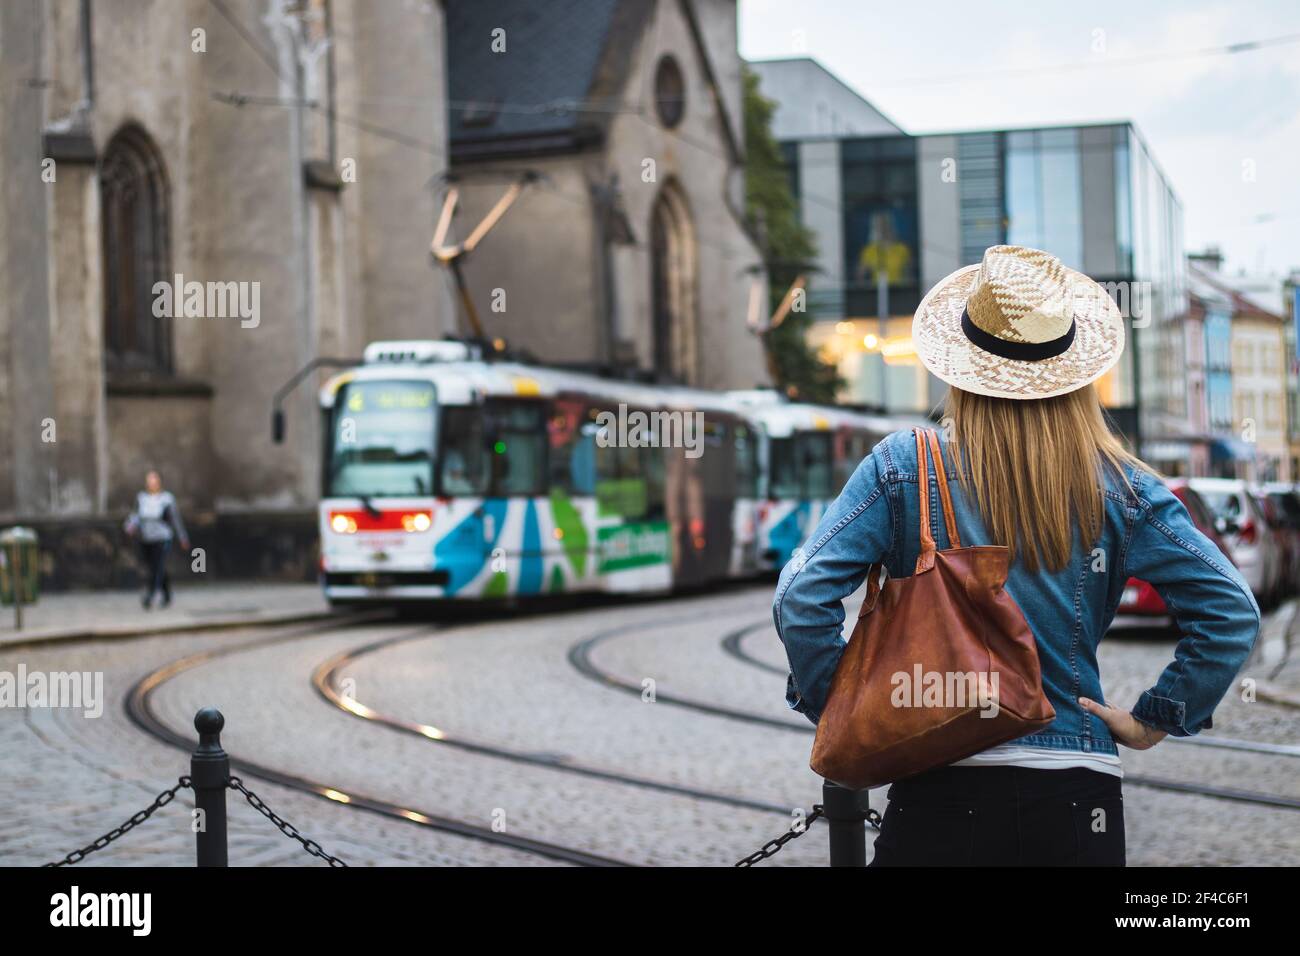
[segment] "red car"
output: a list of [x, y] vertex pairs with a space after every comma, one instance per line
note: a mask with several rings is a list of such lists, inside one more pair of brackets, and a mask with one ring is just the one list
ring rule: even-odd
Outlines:
[[[1138, 578], [1130, 578], [1125, 586], [1112, 628], [1138, 627], [1147, 628], [1172, 627], [1173, 621], [1163, 600], [1152, 585]], [[1168, 479], [1167, 484], [1172, 493], [1185, 505], [1195, 526], [1213, 542], [1230, 561], [1231, 554], [1217, 529], [1212, 512], [1198, 493], [1190, 487], [1186, 479]]]

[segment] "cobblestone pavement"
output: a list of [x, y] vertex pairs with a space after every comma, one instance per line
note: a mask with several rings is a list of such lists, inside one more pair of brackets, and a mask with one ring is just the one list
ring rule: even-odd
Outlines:
[[15, 630], [12, 607], [0, 607], [0, 645], [54, 638], [100, 636], [197, 628], [218, 625], [272, 623], [287, 619], [329, 614], [329, 607], [318, 584], [262, 584], [241, 582], [177, 587], [172, 604], [167, 608], [143, 609], [138, 591], [74, 591], [43, 594], [36, 604], [22, 608], [23, 630]]
[[[811, 726], [783, 706], [784, 656], [768, 620], [768, 584], [658, 601], [630, 602], [488, 620], [432, 621], [214, 632], [0, 651], [0, 669], [103, 670], [108, 704], [98, 720], [65, 710], [0, 710], [0, 772], [20, 798], [0, 805], [0, 862], [37, 863], [84, 843], [126, 818], [188, 767], [185, 755], [145, 734], [127, 718], [120, 701], [139, 678], [188, 654], [233, 649], [165, 679], [154, 692], [154, 711], [170, 728], [187, 733], [199, 706], [218, 705], [228, 718], [223, 743], [232, 754], [336, 789], [633, 863], [660, 865], [726, 865], [783, 831], [796, 811], [820, 799], [820, 780], [807, 768]], [[1129, 785], [1125, 789], [1130, 863], [1135, 864], [1300, 864], [1300, 812]], [[244, 776], [274, 809], [352, 864], [548, 865], [554, 861], [524, 852], [383, 817]], [[1293, 796], [1300, 795], [1300, 758], [1171, 743], [1123, 757], [1129, 774]], [[188, 865], [193, 858], [185, 799], [86, 863]], [[1103, 677], [1109, 698], [1131, 703], [1173, 657], [1168, 638], [1140, 635], [1111, 638], [1101, 646]], [[1300, 742], [1300, 717], [1295, 710], [1231, 695], [1221, 706], [1209, 737], [1294, 745]], [[231, 861], [260, 865], [314, 863], [242, 802], [231, 799]], [[337, 677], [359, 709], [426, 727], [423, 737], [350, 714], [325, 700], [310, 683], [314, 670], [337, 654], [364, 651], [340, 665]], [[825, 830], [819, 826], [764, 865], [825, 865]], [[790, 727], [744, 722], [670, 702], [673, 697], [743, 711]], [[574, 668], [569, 651], [591, 637], [587, 660], [596, 671], [643, 690], [631, 693]], [[627, 775], [709, 794], [673, 793], [612, 778]], [[518, 759], [506, 759], [483, 748], [512, 750]], [[885, 792], [875, 791], [872, 805], [883, 810]], [[273, 634], [297, 635], [275, 643], [260, 643]], [[723, 646], [731, 634], [739, 655]]]
[[[121, 823], [189, 769], [187, 755], [144, 734], [126, 715], [122, 702], [132, 685], [151, 670], [191, 653], [246, 643], [266, 632], [228, 632], [54, 645], [19, 653], [0, 649], [0, 671], [14, 671], [20, 661], [30, 670], [96, 669], [103, 672], [106, 703], [102, 717], [87, 720], [78, 710], [0, 710], [0, 774], [8, 798], [0, 802], [0, 865], [32, 865], [54, 860]], [[245, 781], [278, 813], [352, 865], [535, 865], [539, 858], [391, 820], [251, 778]], [[176, 801], [118, 842], [88, 857], [82, 865], [193, 865], [194, 837], [190, 830], [191, 795], [182, 790]], [[325, 865], [307, 856], [233, 793], [229, 801], [230, 859], [239, 865]], [[199, 688], [200, 703], [174, 725], [192, 735], [192, 712], [204, 703], [224, 707], [229, 722], [248, 736], [257, 711], [235, 711], [222, 688]], [[263, 724], [264, 733], [294, 735], [305, 746], [327, 755], [332, 742], [325, 736], [308, 743], [299, 730], [317, 716], [316, 708], [295, 718], [293, 728]], [[270, 675], [252, 675], [262, 688], [279, 682]], [[285, 675], [285, 683], [305, 683], [305, 674]]]

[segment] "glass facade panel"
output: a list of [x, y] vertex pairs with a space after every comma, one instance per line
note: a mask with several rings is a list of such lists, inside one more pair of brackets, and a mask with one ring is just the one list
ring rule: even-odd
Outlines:
[[[1187, 353], [1182, 324], [1187, 314], [1186, 263], [1182, 240], [1182, 208], [1142, 140], [1130, 126], [1127, 153], [1131, 189], [1132, 273], [1128, 284], [1135, 354], [1137, 391], [1136, 400], [1142, 412], [1141, 433], [1156, 438], [1188, 418]], [[1223, 401], [1212, 362], [1208, 364], [1206, 397], [1212, 422], [1216, 407], [1221, 413]], [[1206, 321], [1207, 354], [1215, 349], [1216, 334], [1213, 321]]]
[[1008, 133], [1006, 162], [1007, 242], [1047, 250], [1071, 268], [1082, 269], [1083, 243], [1081, 180], [1078, 129], [1071, 128]]
[[1043, 248], [1043, 233], [1039, 202], [1040, 188], [1037, 154], [1034, 150], [1013, 150], [1009, 148], [1006, 157], [1006, 182], [1005, 186], [1007, 227], [1006, 234], [1008, 244]]
[[1083, 235], [1081, 201], [1080, 164], [1076, 130], [1052, 131], [1073, 133], [1073, 142], [1064, 146], [1044, 147], [1039, 153], [1044, 248], [1057, 256], [1067, 267], [1083, 270]]
[[913, 312], [920, 302], [919, 257], [920, 242], [917, 205], [916, 139], [909, 137], [883, 137], [845, 140], [841, 145], [841, 161], [846, 311], [849, 316], [874, 316], [879, 313], [877, 277], [887, 277], [888, 312], [895, 314]]
[[801, 185], [799, 155], [799, 145], [797, 141], [786, 141], [779, 144], [780, 153], [787, 176], [789, 188], [792, 196], [797, 198], [801, 196]]
[[1002, 180], [1001, 133], [962, 134], [958, 139], [958, 157], [961, 227], [961, 260], [963, 264], [979, 262], [985, 249], [1005, 242]]
[[1131, 274], [1133, 269], [1133, 255], [1131, 193], [1129, 165], [1129, 149], [1127, 136], [1117, 137], [1114, 149], [1115, 172], [1114, 179], [1116, 189], [1115, 200], [1117, 257], [1120, 274]]

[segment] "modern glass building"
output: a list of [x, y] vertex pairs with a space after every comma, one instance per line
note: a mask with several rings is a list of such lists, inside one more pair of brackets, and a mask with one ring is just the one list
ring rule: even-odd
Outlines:
[[[1183, 392], [1185, 353], [1179, 320], [1188, 310], [1181, 206], [1137, 131], [1129, 123], [961, 133], [919, 137], [921, 228], [926, 289], [960, 266], [978, 261], [987, 245], [1007, 243], [1045, 249], [1105, 286], [1129, 320], [1129, 349], [1121, 363], [1098, 384], [1102, 397], [1123, 433], [1136, 444], [1144, 428], [1136, 409], [1156, 407], [1172, 412]], [[932, 382], [929, 401], [942, 397], [942, 383]]]
[[[1118, 366], [1098, 384], [1119, 430], [1137, 447], [1145, 430], [1155, 435], [1169, 416], [1186, 418], [1186, 345], [1181, 323], [1189, 308], [1181, 205], [1145, 142], [1131, 123], [1122, 123], [925, 135], [819, 136], [783, 143], [804, 221], [817, 237], [820, 271], [810, 279], [809, 304], [817, 321], [812, 338], [826, 358], [836, 361], [847, 382], [843, 401], [898, 411], [929, 412], [942, 398], [945, 386], [923, 371], [910, 344], [910, 319], [924, 292], [954, 270], [979, 261], [986, 247], [1005, 242], [1045, 249], [1107, 287], [1129, 322], [1128, 350]], [[767, 86], [763, 95], [780, 100], [782, 89]]]

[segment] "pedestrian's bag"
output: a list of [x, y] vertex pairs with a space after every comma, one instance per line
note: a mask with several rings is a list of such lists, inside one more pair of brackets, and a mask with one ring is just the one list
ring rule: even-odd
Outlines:
[[[826, 779], [854, 789], [876, 787], [950, 763], [1042, 728], [1054, 721], [1055, 713], [1043, 691], [1036, 642], [1019, 607], [1004, 588], [1011, 560], [1007, 546], [962, 547], [937, 436], [933, 430], [915, 429], [918, 458], [921, 548], [913, 576], [880, 582], [882, 565], [871, 565], [867, 596], [831, 683], [828, 702], [820, 718], [811, 757], [811, 768]], [[930, 467], [926, 458], [929, 444], [942, 507], [938, 522], [946, 526], [950, 548], [938, 551], [930, 526]]]

